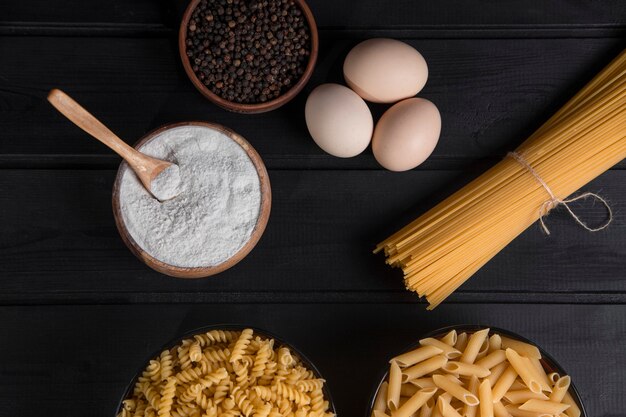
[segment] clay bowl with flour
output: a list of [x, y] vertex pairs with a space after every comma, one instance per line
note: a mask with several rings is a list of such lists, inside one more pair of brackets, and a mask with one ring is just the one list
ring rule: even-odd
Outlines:
[[131, 252], [149, 267], [157, 271], [170, 276], [180, 278], [201, 278], [211, 276], [227, 270], [245, 258], [256, 245], [260, 239], [266, 227], [269, 217], [271, 206], [271, 191], [268, 173], [260, 156], [252, 146], [241, 136], [235, 132], [223, 126], [212, 123], [196, 121], [185, 122], [168, 124], [149, 132], [134, 145], [138, 149], [148, 143], [154, 138], [168, 130], [181, 127], [196, 126], [208, 128], [223, 134], [242, 148], [250, 159], [258, 175], [260, 190], [260, 205], [256, 222], [248, 239], [237, 251], [222, 262], [208, 266], [179, 266], [159, 260], [146, 251], [133, 237], [128, 228], [123, 216], [120, 200], [120, 189], [126, 163], [122, 163], [118, 171], [113, 188], [112, 203], [115, 222], [122, 239]]

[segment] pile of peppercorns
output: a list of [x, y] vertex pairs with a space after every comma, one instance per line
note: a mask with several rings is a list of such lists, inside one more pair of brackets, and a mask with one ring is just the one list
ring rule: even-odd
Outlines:
[[200, 81], [214, 93], [222, 98], [232, 102], [249, 104], [266, 102], [276, 98], [286, 91], [300, 79], [306, 68], [311, 50], [310, 30], [303, 12], [292, 0], [202, 0], [194, 10], [187, 26], [186, 51], [192, 69]]

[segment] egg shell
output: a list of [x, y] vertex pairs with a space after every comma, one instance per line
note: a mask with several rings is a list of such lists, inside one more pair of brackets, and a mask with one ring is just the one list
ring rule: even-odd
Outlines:
[[343, 67], [344, 77], [348, 86], [366, 100], [378, 103], [390, 103], [414, 96], [425, 86], [428, 76], [428, 69], [426, 61], [418, 51], [406, 43], [397, 40], [384, 38], [377, 38], [364, 41], [355, 46], [347, 55]]
[[384, 167], [392, 171], [404, 171], [414, 168], [422, 163], [431, 155], [437, 144], [441, 131], [441, 116], [436, 106], [430, 101], [420, 98], [410, 98], [397, 103], [386, 111], [378, 122], [376, 126], [372, 141], [372, 150], [377, 161]]
[[313, 90], [307, 99], [305, 110], [305, 118], [309, 132], [316, 143], [321, 149], [330, 154], [339, 157], [350, 157], [358, 155], [366, 149], [371, 140], [374, 125], [372, 115], [367, 105], [361, 97], [347, 87], [337, 84], [322, 84]]

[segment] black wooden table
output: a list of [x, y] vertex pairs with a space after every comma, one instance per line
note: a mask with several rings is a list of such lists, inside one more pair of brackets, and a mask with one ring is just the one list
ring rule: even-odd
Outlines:
[[[403, 289], [400, 271], [389, 269], [370, 251], [377, 242], [483, 171], [527, 136], [626, 45], [626, 4], [623, 0], [591, 1], [556, 0], [541, 2], [514, 1], [310, 0], [321, 30], [320, 62], [305, 92], [285, 108], [263, 115], [237, 115], [218, 109], [197, 93], [183, 72], [176, 47], [177, 25], [185, 3], [171, 1], [1, 0], [0, 13], [0, 416], [112, 416], [128, 381], [149, 353], [176, 335], [199, 326], [218, 323], [245, 323], [273, 331], [303, 349], [327, 376], [340, 416], [362, 417], [375, 380], [389, 356], [431, 329], [458, 323], [482, 323], [513, 330], [539, 343], [567, 369], [581, 392], [591, 417], [626, 416], [626, 163], [621, 163], [585, 188], [607, 197], [617, 214], [609, 230], [591, 235], [559, 210], [549, 216], [550, 238], [532, 226], [433, 313]], [[274, 201], [268, 229], [256, 249], [235, 268], [207, 280], [184, 281], [163, 276], [142, 265], [124, 246], [115, 229], [110, 206], [111, 185], [120, 159], [60, 116], [43, 98], [52, 86], [64, 89], [130, 142], [163, 123], [195, 119], [219, 122], [243, 134], [261, 154], [270, 172]], [[341, 63], [350, 46], [369, 37], [394, 37], [412, 44], [427, 58], [431, 75], [422, 95], [439, 105], [443, 117], [443, 134], [434, 155], [419, 168], [402, 174], [380, 170], [369, 150], [354, 159], [336, 159], [321, 152], [307, 135], [303, 114], [305, 95], [318, 83], [341, 80]], [[600, 208], [578, 207], [587, 220], [601, 222], [604, 214]], [[377, 117], [384, 107], [371, 106]]]

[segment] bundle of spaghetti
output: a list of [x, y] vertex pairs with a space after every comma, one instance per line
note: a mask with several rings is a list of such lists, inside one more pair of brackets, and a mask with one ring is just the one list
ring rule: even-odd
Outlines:
[[469, 184], [378, 245], [374, 252], [384, 251], [387, 264], [403, 269], [406, 288], [429, 301], [429, 309], [435, 308], [516, 237], [561, 201], [626, 157], [626, 49], [563, 107], [545, 123], [513, 153]]

